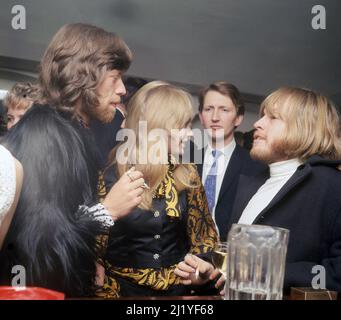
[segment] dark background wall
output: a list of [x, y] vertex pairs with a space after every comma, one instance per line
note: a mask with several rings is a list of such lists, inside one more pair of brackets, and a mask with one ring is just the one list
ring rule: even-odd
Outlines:
[[[322, 91], [340, 101], [341, 84], [341, 0], [169, 0], [14, 0], [0, 0], [0, 56], [38, 61], [52, 36], [63, 24], [73, 22], [84, 22], [94, 24], [118, 33], [124, 38], [134, 53], [135, 60], [128, 74], [143, 77], [160, 79], [195, 85], [203, 85], [213, 81], [223, 79], [233, 82], [245, 93], [261, 97], [281, 85], [303, 86]], [[27, 30], [13, 30], [11, 26], [11, 7], [16, 4], [25, 5], [27, 17]], [[327, 15], [327, 30], [314, 30], [311, 26], [312, 15], [311, 10], [315, 4], [325, 5]], [[1, 67], [6, 66], [6, 60], [2, 60]]]

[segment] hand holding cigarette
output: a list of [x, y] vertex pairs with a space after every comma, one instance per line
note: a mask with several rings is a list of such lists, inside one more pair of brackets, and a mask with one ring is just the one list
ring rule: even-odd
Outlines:
[[102, 203], [106, 209], [110, 212], [114, 220], [118, 219], [130, 213], [131, 210], [139, 205], [142, 201], [142, 196], [144, 189], [148, 187], [145, 183], [142, 173], [136, 170], [133, 166], [124, 174], [121, 177], [111, 188], [106, 197]]
[[[133, 167], [129, 169], [126, 173], [126, 175], [131, 179], [129, 180], [134, 181], [132, 177], [131, 178], [131, 173], [136, 169]], [[144, 181], [143, 184], [141, 187], [146, 189], [150, 189], [150, 188]]]
[[191, 285], [189, 284], [200, 285], [206, 283], [209, 279], [209, 275], [213, 272], [214, 268], [211, 264], [192, 254], [187, 254], [184, 259], [184, 261], [180, 262], [174, 272], [177, 275], [182, 278], [181, 283], [185, 285]]

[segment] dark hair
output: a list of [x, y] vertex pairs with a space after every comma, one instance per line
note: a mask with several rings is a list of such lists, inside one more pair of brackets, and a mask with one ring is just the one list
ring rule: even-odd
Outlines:
[[97, 175], [92, 169], [94, 161], [88, 153], [80, 133], [67, 121], [62, 118], [50, 106], [33, 106], [24, 116], [20, 122], [4, 137], [4, 144], [22, 164], [24, 169], [24, 181], [18, 206], [4, 244], [0, 264], [2, 271], [2, 276], [8, 281], [13, 265], [23, 265], [26, 270], [27, 285], [41, 286], [64, 292], [69, 295], [75, 296], [92, 294], [94, 289], [95, 265], [98, 246], [96, 237], [102, 233], [102, 226], [78, 207], [82, 204], [92, 204], [96, 193]]
[[126, 105], [127, 106], [130, 100], [135, 93], [143, 86], [148, 83], [148, 81], [142, 78], [134, 77], [127, 77], [124, 82], [127, 92], [122, 98], [122, 103]]
[[81, 98], [83, 107], [85, 111], [98, 106], [98, 100], [96, 90], [103, 77], [104, 73], [113, 69], [124, 71], [129, 68], [132, 58], [132, 54], [130, 50], [123, 40], [115, 34], [98, 27], [86, 24], [77, 23], [64, 25], [54, 36], [45, 52], [41, 61], [39, 79], [42, 89], [43, 96], [49, 104], [58, 107], [62, 107], [71, 111], [78, 99]]
[[204, 100], [206, 95], [209, 91], [215, 91], [230, 98], [232, 101], [235, 107], [236, 107], [237, 115], [244, 115], [245, 109], [244, 103], [242, 99], [241, 95], [237, 87], [236, 87], [232, 84], [226, 82], [220, 81], [221, 82], [216, 82], [212, 84], [211, 84], [203, 89], [202, 90], [199, 95], [199, 112], [201, 113], [203, 109]]

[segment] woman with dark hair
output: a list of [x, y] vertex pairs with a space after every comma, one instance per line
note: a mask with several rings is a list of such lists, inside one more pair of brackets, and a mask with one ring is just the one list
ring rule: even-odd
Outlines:
[[110, 208], [111, 196], [109, 192], [104, 206], [98, 203], [96, 197], [98, 176], [96, 168], [95, 159], [89, 151], [91, 146], [87, 145], [87, 139], [82, 138], [83, 131], [78, 131], [68, 121], [64, 119], [48, 106], [35, 106], [27, 112], [23, 118], [4, 138], [4, 143], [12, 153], [23, 164], [25, 175], [20, 200], [1, 253], [1, 280], [6, 283], [10, 282], [11, 270], [14, 265], [23, 265], [26, 271], [26, 285], [45, 287], [63, 292], [70, 296], [90, 295], [94, 293], [95, 287], [96, 265], [100, 247], [98, 241], [101, 235], [105, 234], [107, 229], [106, 220], [112, 225], [111, 215], [105, 208]]

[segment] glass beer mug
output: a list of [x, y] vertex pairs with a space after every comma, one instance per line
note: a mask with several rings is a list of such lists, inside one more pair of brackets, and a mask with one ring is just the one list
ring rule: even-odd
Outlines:
[[225, 297], [226, 300], [282, 300], [282, 295], [287, 247], [288, 244], [289, 230], [285, 229], [261, 225], [253, 225], [233, 224], [228, 236], [228, 257], [226, 274]]

